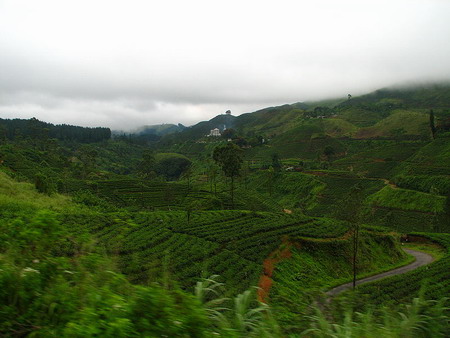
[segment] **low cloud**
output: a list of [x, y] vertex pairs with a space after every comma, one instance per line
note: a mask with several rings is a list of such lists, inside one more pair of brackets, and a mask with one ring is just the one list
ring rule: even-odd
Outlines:
[[129, 129], [145, 124], [168, 123], [182, 123], [187, 125], [210, 118], [229, 109], [236, 115], [279, 104], [361, 94], [385, 86], [414, 81], [440, 81], [450, 79], [450, 47], [447, 33], [450, 29], [450, 3], [438, 0], [420, 1], [319, 1], [312, 3], [289, 1], [278, 4], [262, 1], [239, 2], [232, 0], [225, 6], [199, 0], [161, 4], [137, 1], [95, 2], [79, 1], [70, 5], [48, 0], [38, 4], [19, 1], [0, 1], [0, 117], [35, 117], [50, 122]]

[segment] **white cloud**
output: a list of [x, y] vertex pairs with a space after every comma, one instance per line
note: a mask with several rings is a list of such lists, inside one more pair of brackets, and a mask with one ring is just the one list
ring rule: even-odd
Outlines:
[[356, 94], [404, 81], [450, 78], [450, 46], [447, 41], [450, 28], [450, 2], [441, 0], [317, 1], [229, 1], [225, 2], [201, 1], [49, 1], [0, 1], [0, 117], [35, 117], [57, 123], [134, 127], [143, 124], [170, 122], [193, 123], [230, 109], [236, 114], [256, 110], [269, 105], [323, 98], [329, 96], [344, 96], [349, 92]]

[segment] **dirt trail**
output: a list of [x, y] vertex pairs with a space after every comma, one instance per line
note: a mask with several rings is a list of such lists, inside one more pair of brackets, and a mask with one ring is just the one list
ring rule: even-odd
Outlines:
[[264, 270], [259, 282], [258, 287], [258, 301], [265, 303], [269, 294], [271, 286], [273, 281], [272, 278], [273, 272], [277, 263], [292, 256], [291, 247], [294, 245], [286, 240], [284, 240], [282, 245], [270, 254], [268, 258], [264, 260], [263, 265]]
[[[401, 274], [411, 271], [421, 266], [431, 263], [435, 259], [430, 255], [420, 251], [409, 249], [402, 249], [407, 253], [415, 257], [416, 259], [414, 262], [402, 267], [398, 268], [365, 278], [356, 281], [356, 285], [358, 285], [378, 280], [383, 278]], [[352, 282], [335, 287], [327, 292], [326, 291], [326, 295], [331, 298], [337, 295], [342, 292], [352, 288], [353, 286]]]
[[382, 178], [378, 179], [381, 180], [385, 183], [384, 184], [389, 186], [394, 189], [397, 189], [398, 187], [397, 185], [387, 179]]
[[[272, 279], [273, 272], [277, 264], [283, 260], [291, 257], [292, 253], [291, 251], [292, 247], [296, 247], [298, 249], [302, 246], [298, 243], [294, 242], [288, 240], [288, 238], [284, 238], [280, 247], [273, 251], [263, 263], [263, 273], [260, 277], [258, 285], [258, 301], [262, 302], [266, 302], [269, 295], [273, 280]], [[309, 241], [320, 242], [326, 242], [332, 240], [344, 240], [348, 239], [352, 235], [352, 231], [348, 231], [341, 236], [334, 238], [308, 238]]]

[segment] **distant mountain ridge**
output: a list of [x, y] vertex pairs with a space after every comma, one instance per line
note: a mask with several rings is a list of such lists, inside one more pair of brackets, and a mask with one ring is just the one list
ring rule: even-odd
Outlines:
[[273, 107], [269, 107], [250, 113], [246, 113], [238, 116], [224, 115], [219, 115], [208, 121], [202, 121], [175, 134], [167, 134], [160, 140], [164, 143], [179, 143], [204, 137], [211, 129], [218, 128], [222, 130], [224, 126], [235, 129], [240, 136], [259, 134], [269, 137], [285, 134], [292, 134], [296, 138], [303, 136], [308, 138], [314, 134], [335, 137], [369, 138], [402, 136], [428, 137], [428, 115], [430, 110], [434, 110], [436, 117], [436, 123], [441, 123], [448, 118], [450, 107], [450, 84], [433, 84], [408, 87], [383, 88], [362, 96], [305, 103], [301, 102]]

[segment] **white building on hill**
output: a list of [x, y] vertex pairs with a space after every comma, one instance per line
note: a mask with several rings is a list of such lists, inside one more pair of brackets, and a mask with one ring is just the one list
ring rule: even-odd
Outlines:
[[214, 136], [216, 137], [221, 136], [220, 130], [217, 128], [215, 128], [211, 130], [209, 135], [207, 136]]

